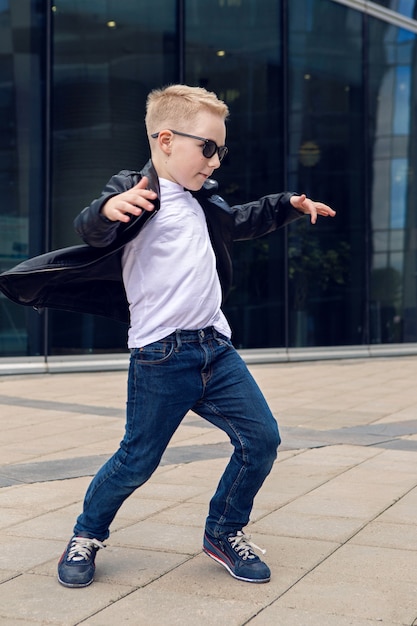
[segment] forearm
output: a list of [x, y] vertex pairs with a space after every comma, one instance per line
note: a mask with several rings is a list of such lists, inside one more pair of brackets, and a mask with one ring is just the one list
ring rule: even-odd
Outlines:
[[272, 194], [263, 197], [256, 201], [232, 207], [234, 218], [234, 240], [240, 240], [253, 239], [270, 233], [303, 216], [303, 214], [291, 205], [290, 199], [294, 194], [290, 192], [282, 192], [284, 193]]
[[102, 208], [109, 199], [123, 192], [132, 187], [132, 172], [125, 170], [113, 176], [107, 183], [100, 196], [96, 199], [77, 216], [74, 221], [74, 227], [77, 233], [85, 243], [94, 247], [104, 247], [112, 243], [116, 237], [120, 222], [107, 219], [102, 212]]
[[74, 227], [77, 233], [85, 243], [94, 247], [104, 247], [112, 243], [116, 236], [119, 222], [112, 222], [103, 216], [100, 210], [107, 200], [102, 201], [98, 200], [93, 201], [91, 205], [83, 210], [74, 220]]

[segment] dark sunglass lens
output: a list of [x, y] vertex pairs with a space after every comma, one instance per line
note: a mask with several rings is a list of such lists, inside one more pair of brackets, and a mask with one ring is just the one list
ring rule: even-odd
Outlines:
[[226, 155], [228, 151], [228, 148], [225, 146], [221, 146], [223, 147], [219, 147], [218, 150], [219, 159], [221, 162]]
[[211, 140], [207, 140], [203, 148], [203, 153], [204, 157], [209, 158], [214, 157], [212, 156], [216, 153], [217, 147], [217, 146], [215, 142]]

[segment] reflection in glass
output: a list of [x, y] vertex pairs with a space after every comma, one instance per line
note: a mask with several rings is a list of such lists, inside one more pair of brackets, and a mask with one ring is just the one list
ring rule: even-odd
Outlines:
[[[73, 228], [74, 217], [98, 195], [111, 176], [123, 169], [141, 169], [150, 156], [144, 125], [146, 95], [153, 88], [173, 81], [178, 63], [176, 41], [175, 4], [160, 0], [154, 0], [151, 11], [144, 11], [142, 4], [115, 0], [104, 2], [91, 0], [75, 3], [71, 0], [57, 0], [54, 14], [53, 151], [54, 157], [52, 211], [52, 247], [58, 248], [80, 242]], [[50, 342], [52, 353], [103, 352], [122, 351], [126, 350], [126, 326], [107, 320], [57, 311], [51, 311]]]
[[[0, 4], [0, 218], [0, 272], [9, 269], [29, 256], [39, 252], [42, 244], [42, 229], [44, 225], [43, 204], [43, 152], [41, 143], [43, 122], [41, 93], [44, 69], [41, 64], [42, 43], [45, 37], [43, 17], [37, 2], [16, 3], [3, 0]], [[42, 348], [42, 322], [36, 314], [12, 303], [0, 293], [0, 354], [13, 355], [38, 354]], [[32, 331], [32, 338], [28, 337], [28, 331]]]
[[296, 0], [289, 4], [289, 109], [288, 116], [289, 150], [289, 187], [334, 206], [338, 214], [336, 220], [321, 220], [315, 227], [304, 221], [289, 226], [288, 260], [289, 296], [288, 308], [289, 330], [288, 345], [292, 347], [347, 344], [362, 344], [364, 337], [364, 324], [363, 295], [365, 288], [365, 182], [364, 178], [365, 164], [363, 145], [363, 121], [362, 22], [359, 13], [332, 2], [311, 3], [306, 0]]
[[370, 343], [393, 343], [417, 340], [417, 329], [415, 321], [417, 312], [416, 285], [415, 238], [411, 235], [415, 226], [415, 204], [413, 200], [415, 150], [411, 139], [415, 133], [415, 122], [410, 114], [416, 105], [415, 69], [416, 38], [414, 34], [376, 20], [370, 20], [370, 96], [372, 117], [370, 126], [371, 146], [372, 182], [371, 227], [372, 254], [370, 264]]
[[[244, 203], [266, 194], [283, 190], [285, 185], [283, 143], [284, 135], [282, 121], [283, 112], [281, 38], [280, 3], [270, 0], [263, 3], [263, 10], [259, 10], [259, 0], [227, 0], [214, 3], [210, 0], [186, 2], [185, 81], [214, 91], [227, 102], [230, 109], [230, 120], [227, 133], [227, 144], [230, 151], [219, 170], [213, 176], [220, 181], [220, 193], [232, 204]], [[284, 327], [285, 317], [283, 295], [284, 288], [283, 233], [253, 242], [239, 242], [234, 246], [235, 264], [235, 286], [225, 306], [225, 311], [232, 325], [236, 346], [265, 347], [271, 345], [281, 345], [285, 342]]]

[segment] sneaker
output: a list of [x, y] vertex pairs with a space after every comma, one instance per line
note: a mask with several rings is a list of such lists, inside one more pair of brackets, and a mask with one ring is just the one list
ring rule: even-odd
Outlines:
[[265, 583], [270, 581], [271, 572], [268, 566], [253, 552], [253, 548], [259, 550], [264, 554], [266, 550], [263, 550], [250, 541], [250, 536], [245, 535], [242, 531], [238, 531], [223, 535], [219, 538], [214, 538], [205, 531], [203, 550], [206, 554], [225, 567], [230, 574], [236, 579], [248, 582], [259, 583]]
[[88, 586], [93, 582], [95, 567], [95, 557], [98, 549], [107, 547], [96, 539], [78, 536], [74, 536], [70, 541], [58, 564], [58, 579], [61, 584], [67, 587], [75, 588]]

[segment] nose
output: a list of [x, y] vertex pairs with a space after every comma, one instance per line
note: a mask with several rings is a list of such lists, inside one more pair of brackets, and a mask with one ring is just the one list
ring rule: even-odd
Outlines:
[[218, 169], [219, 168], [221, 164], [217, 151], [215, 153], [208, 161], [209, 166], [214, 169]]

